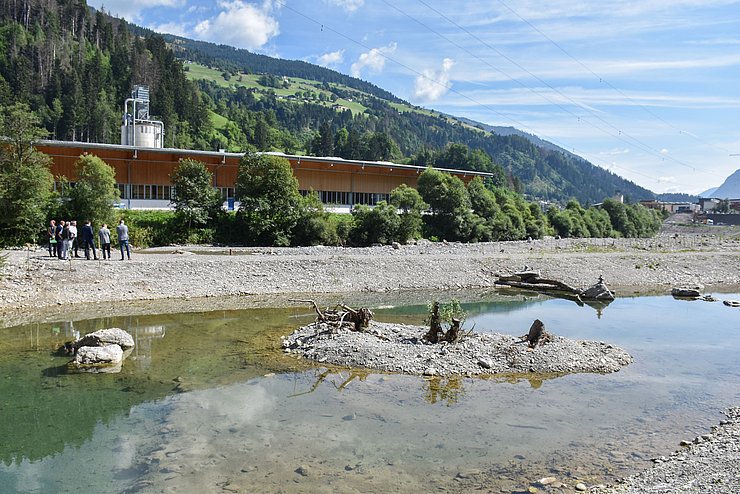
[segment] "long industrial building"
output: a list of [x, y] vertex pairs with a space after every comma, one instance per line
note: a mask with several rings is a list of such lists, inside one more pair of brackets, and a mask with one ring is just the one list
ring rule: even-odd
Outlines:
[[[52, 158], [52, 172], [55, 178], [64, 177], [73, 184], [76, 180], [74, 164], [79, 157], [86, 154], [98, 156], [114, 169], [117, 185], [121, 193], [120, 207], [132, 209], [164, 209], [170, 207], [171, 184], [170, 177], [181, 159], [189, 158], [203, 162], [214, 175], [214, 186], [221, 191], [225, 207], [232, 209], [239, 204], [234, 190], [239, 162], [244, 153], [232, 153], [107, 144], [61, 141], [40, 141], [35, 147]], [[424, 167], [383, 162], [357, 161], [331, 157], [318, 157], [287, 155], [280, 153], [268, 153], [284, 157], [289, 161], [302, 193], [312, 190], [316, 191], [325, 205], [336, 211], [349, 211], [354, 204], [374, 205], [381, 200], [388, 200], [391, 191], [402, 184], [416, 187], [419, 174], [424, 171]], [[437, 168], [442, 171], [455, 175], [467, 183], [475, 176], [488, 177], [490, 173]], [[149, 130], [144, 126], [136, 125], [136, 129]]]

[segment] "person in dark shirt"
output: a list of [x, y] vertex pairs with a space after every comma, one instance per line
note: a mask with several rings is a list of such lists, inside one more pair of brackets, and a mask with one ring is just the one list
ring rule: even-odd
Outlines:
[[57, 254], [59, 259], [62, 260], [63, 248], [63, 240], [62, 235], [64, 228], [65, 224], [65, 220], [60, 220], [59, 224], [56, 226], [55, 233], [55, 238], [57, 242]]
[[56, 220], [52, 219], [47, 229], [48, 238], [49, 242], [48, 247], [49, 257], [58, 257], [57, 250], [57, 241], [55, 237], [56, 233]]
[[90, 220], [87, 220], [81, 230], [81, 235], [80, 235], [85, 254], [85, 257], [88, 261], [90, 258], [90, 250], [91, 248], [94, 259], [97, 260], [97, 256], [94, 241], [94, 233], [91, 224]]

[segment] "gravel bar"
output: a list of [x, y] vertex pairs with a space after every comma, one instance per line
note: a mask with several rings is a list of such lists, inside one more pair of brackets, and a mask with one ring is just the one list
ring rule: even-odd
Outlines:
[[429, 328], [371, 321], [367, 329], [358, 332], [348, 328], [353, 324], [346, 324], [337, 329], [324, 323], [316, 323], [302, 327], [284, 339], [282, 345], [286, 352], [323, 363], [356, 368], [363, 368], [390, 372], [431, 376], [517, 374], [537, 373], [542, 374], [562, 374], [582, 372], [603, 373], [615, 372], [632, 361], [632, 357], [623, 350], [603, 342], [572, 340], [549, 334], [549, 341], [531, 349], [521, 337], [492, 333], [467, 333], [456, 343], [429, 344], [423, 337]]

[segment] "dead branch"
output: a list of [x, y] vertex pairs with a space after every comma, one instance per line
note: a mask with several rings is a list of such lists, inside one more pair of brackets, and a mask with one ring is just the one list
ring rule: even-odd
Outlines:
[[374, 315], [372, 311], [367, 308], [354, 309], [344, 304], [339, 304], [333, 309], [326, 308], [323, 312], [313, 300], [303, 300], [291, 299], [291, 301], [305, 303], [311, 303], [317, 314], [317, 322], [325, 323], [336, 329], [341, 328], [345, 323], [352, 324], [354, 331], [363, 331], [367, 328]]

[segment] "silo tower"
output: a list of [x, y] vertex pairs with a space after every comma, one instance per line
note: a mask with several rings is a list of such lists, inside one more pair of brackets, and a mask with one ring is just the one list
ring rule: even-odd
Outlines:
[[121, 144], [137, 147], [156, 148], [162, 148], [164, 141], [164, 126], [163, 122], [151, 119], [149, 113], [149, 90], [148, 86], [135, 86], [131, 94], [131, 98], [126, 99], [124, 105], [124, 111], [121, 129]]

